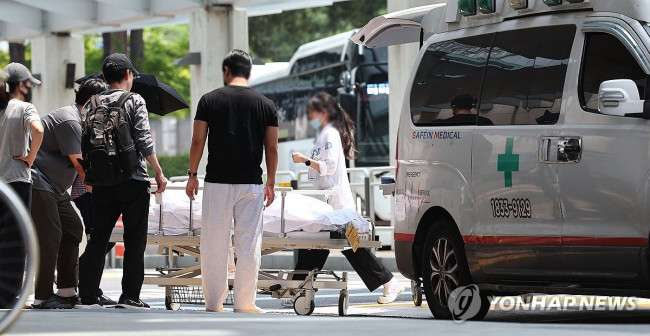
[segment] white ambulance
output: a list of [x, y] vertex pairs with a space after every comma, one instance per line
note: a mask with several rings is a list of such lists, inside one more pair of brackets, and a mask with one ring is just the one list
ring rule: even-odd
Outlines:
[[[448, 294], [459, 285], [478, 284], [484, 303], [487, 296], [532, 293], [556, 293], [650, 297], [649, 248], [650, 220], [650, 21], [650, 0], [450, 0], [446, 5], [418, 8], [372, 19], [353, 39], [369, 48], [422, 40], [422, 45], [407, 87], [398, 132], [395, 189], [395, 236], [397, 264], [402, 274], [422, 285], [430, 310], [436, 318], [450, 318]], [[476, 318], [482, 318], [488, 310], [484, 307]]]

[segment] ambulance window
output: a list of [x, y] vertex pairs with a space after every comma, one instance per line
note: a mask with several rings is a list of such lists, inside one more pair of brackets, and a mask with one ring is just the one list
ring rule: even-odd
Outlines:
[[493, 34], [482, 35], [441, 42], [430, 45], [426, 50], [415, 76], [410, 98], [411, 114], [413, 123], [418, 126], [476, 125], [476, 109], [471, 107], [472, 117], [460, 119], [455, 118], [450, 104], [454, 98], [471, 96], [470, 102], [477, 100], [479, 94], [490, 45], [493, 40]]
[[646, 84], [647, 76], [635, 59], [623, 44], [614, 36], [604, 33], [588, 33], [586, 36], [586, 46], [584, 52], [580, 84], [581, 89], [580, 102], [582, 106], [586, 111], [598, 113], [598, 91], [601, 83], [608, 80], [619, 79], [630, 79], [636, 82], [641, 99], [645, 99]]
[[502, 32], [497, 33], [488, 64], [480, 105], [479, 115], [489, 119], [496, 125], [551, 125], [556, 123], [559, 117], [565, 78], [570, 52], [576, 29], [575, 25], [563, 25]]

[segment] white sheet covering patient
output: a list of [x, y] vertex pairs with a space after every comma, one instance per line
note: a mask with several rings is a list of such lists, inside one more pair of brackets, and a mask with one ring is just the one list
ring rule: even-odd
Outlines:
[[[344, 225], [351, 222], [359, 232], [364, 233], [369, 231], [369, 223], [355, 211], [350, 209], [334, 210], [332, 206], [323, 201], [307, 196], [289, 192], [285, 200], [285, 232], [303, 231], [308, 232], [315, 232], [335, 230], [338, 225]], [[183, 190], [167, 190], [163, 195], [163, 235], [182, 235], [187, 233], [189, 229], [190, 209], [190, 201]], [[281, 233], [281, 197], [277, 195], [274, 202], [264, 211], [263, 230], [270, 233]], [[149, 234], [157, 234], [159, 229], [160, 215], [160, 205], [156, 203], [152, 196], [149, 212]], [[192, 207], [193, 229], [200, 229], [202, 220], [201, 194], [195, 196]]]

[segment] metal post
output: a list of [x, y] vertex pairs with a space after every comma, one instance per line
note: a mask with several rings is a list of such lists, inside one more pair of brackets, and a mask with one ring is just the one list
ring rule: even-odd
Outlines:
[[[370, 179], [367, 175], [365, 178], [364, 176], [364, 193], [365, 213], [366, 216], [370, 217], [371, 211], [370, 194]], [[372, 211], [373, 215], [375, 211]]]
[[285, 228], [285, 216], [284, 212], [285, 204], [285, 199], [287, 192], [285, 191], [281, 191], [281, 232], [279, 235], [280, 238], [284, 238], [286, 237]]

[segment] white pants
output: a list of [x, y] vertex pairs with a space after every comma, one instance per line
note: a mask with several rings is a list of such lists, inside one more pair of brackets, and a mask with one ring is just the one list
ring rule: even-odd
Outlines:
[[246, 310], [254, 308], [257, 289], [258, 272], [260, 267], [261, 257], [262, 229], [263, 191], [263, 185], [241, 184], [242, 185], [209, 183], [205, 182], [203, 190], [202, 227], [200, 242], [203, 292], [207, 311], [222, 311], [224, 302], [228, 294], [228, 253], [231, 236], [231, 227], [234, 218], [234, 244], [237, 255], [237, 261], [234, 288], [234, 308]]

